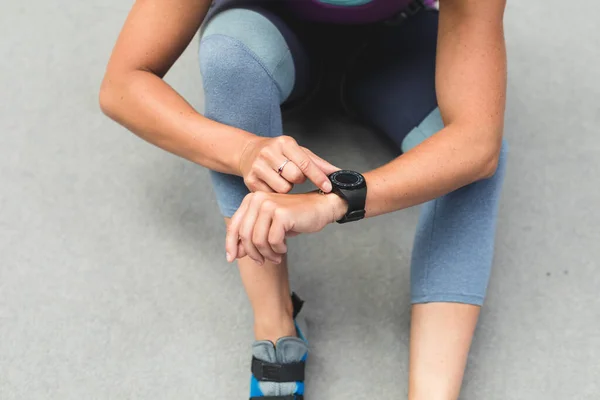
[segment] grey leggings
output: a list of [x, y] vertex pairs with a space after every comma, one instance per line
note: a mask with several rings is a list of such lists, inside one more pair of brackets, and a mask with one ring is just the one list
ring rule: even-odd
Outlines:
[[[204, 82], [206, 106], [205, 114], [208, 118], [266, 137], [275, 137], [282, 134], [281, 105], [306, 89], [306, 66], [310, 64], [310, 53], [301, 48], [302, 42], [284, 19], [268, 10], [239, 8], [223, 11], [212, 18], [203, 33], [200, 46], [200, 64]], [[384, 133], [405, 152], [444, 127], [436, 102], [434, 82], [437, 11], [423, 11], [404, 23], [380, 29], [376, 40], [365, 53], [346, 80], [344, 100], [356, 114], [378, 131]], [[503, 145], [498, 171], [493, 177], [469, 185], [423, 205], [414, 243], [411, 268], [411, 295], [413, 303], [454, 302], [481, 305], [484, 300], [492, 263], [498, 203], [506, 162], [506, 145]], [[211, 172], [219, 205], [224, 216], [231, 217], [248, 191], [240, 177]]]

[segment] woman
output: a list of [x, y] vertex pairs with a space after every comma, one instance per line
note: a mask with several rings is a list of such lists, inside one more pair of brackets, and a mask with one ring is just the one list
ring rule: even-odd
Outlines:
[[[211, 6], [211, 0], [138, 0], [124, 25], [107, 68], [100, 96], [102, 111], [149, 142], [210, 169], [218, 202], [228, 227], [226, 249], [228, 261], [236, 260], [254, 312], [256, 341], [253, 346], [251, 399], [303, 399], [305, 362], [309, 351], [304, 336], [294, 320], [302, 302], [291, 296], [287, 273], [285, 236], [318, 231], [332, 221], [347, 222], [388, 213], [424, 203], [414, 245], [411, 273], [412, 300], [409, 399], [457, 399], [469, 348], [490, 275], [497, 209], [505, 162], [505, 152], [502, 139], [506, 78], [503, 14], [506, 0], [441, 0], [439, 11], [409, 0], [220, 0]], [[336, 104], [389, 137], [403, 152], [394, 161], [362, 175], [353, 171], [341, 171], [282, 133], [281, 110], [312, 100]], [[204, 21], [200, 45], [200, 65], [204, 82], [206, 109], [203, 117], [161, 79], [190, 42]], [[290, 195], [292, 185], [310, 179], [321, 191]]]

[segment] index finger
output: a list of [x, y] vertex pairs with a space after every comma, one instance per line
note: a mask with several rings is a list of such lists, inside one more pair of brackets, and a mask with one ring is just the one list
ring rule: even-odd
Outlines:
[[308, 179], [312, 182], [319, 188], [328, 194], [332, 189], [332, 185], [327, 175], [314, 163], [309, 154], [297, 145], [283, 149], [284, 156], [294, 163]]
[[313, 161], [321, 171], [328, 175], [340, 170], [340, 168], [330, 163], [307, 148], [303, 147], [302, 146], [302, 150], [308, 154]]

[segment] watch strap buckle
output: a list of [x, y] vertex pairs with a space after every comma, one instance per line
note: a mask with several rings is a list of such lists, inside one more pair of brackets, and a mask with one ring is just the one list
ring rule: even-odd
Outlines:
[[356, 210], [352, 211], [347, 214], [341, 219], [336, 222], [340, 224], [357, 221], [363, 219], [365, 216], [365, 211], [364, 209], [362, 210]]

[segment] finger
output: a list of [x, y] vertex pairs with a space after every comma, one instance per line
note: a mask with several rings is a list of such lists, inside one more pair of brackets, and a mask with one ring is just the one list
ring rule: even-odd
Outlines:
[[253, 191], [254, 193], [258, 192], [269, 193], [273, 193], [274, 191], [268, 184], [261, 180], [262, 181], [258, 181], [255, 185], [255, 190]]
[[330, 163], [314, 153], [310, 150], [304, 147], [302, 147], [303, 150], [308, 153], [312, 160], [318, 168], [322, 170], [324, 173], [328, 175], [341, 169], [331, 164]]
[[260, 178], [256, 177], [254, 178], [250, 178], [245, 180], [245, 183], [248, 189], [252, 192], [259, 192], [272, 193], [273, 191], [270, 186], [260, 179]]
[[254, 227], [253, 238], [253, 242], [264, 258], [276, 264], [280, 263], [282, 259], [281, 255], [273, 251], [268, 239], [273, 217], [273, 209], [268, 206], [269, 203], [263, 203], [263, 207], [262, 207]]
[[239, 229], [248, 205], [251, 196], [247, 195], [242, 202], [242, 203], [231, 219], [229, 226], [227, 227], [226, 242], [226, 254], [228, 262], [232, 262], [239, 257], [237, 250], [239, 241]]
[[240, 241], [238, 244], [238, 254], [237, 252], [238, 259], [241, 259], [247, 256], [245, 249]]
[[274, 192], [286, 194], [292, 189], [293, 185], [281, 176], [275, 170], [271, 168], [267, 164], [263, 164], [258, 167], [258, 172], [261, 180], [267, 184]]
[[264, 262], [264, 258], [253, 243], [253, 232], [256, 221], [258, 217], [259, 209], [262, 202], [262, 198], [261, 193], [257, 193], [253, 197], [244, 216], [243, 220], [239, 229], [239, 233], [243, 246], [245, 249], [248, 256], [261, 266]]
[[312, 160], [308, 153], [296, 144], [295, 145], [283, 147], [284, 155], [297, 166], [306, 177], [318, 187], [325, 192], [330, 192], [332, 188], [331, 182], [327, 176]]
[[286, 234], [285, 227], [282, 222], [281, 218], [277, 216], [273, 218], [268, 235], [268, 241], [271, 247], [275, 253], [283, 255], [287, 252], [287, 246], [285, 242]]
[[[307, 179], [297, 166], [282, 154], [281, 150], [276, 150], [270, 149], [269, 151], [265, 151], [263, 154], [264, 159], [271, 168], [273, 170], [284, 178], [284, 179], [293, 184], [299, 184], [304, 182]], [[279, 169], [283, 166], [280, 174]]]
[[307, 177], [303, 174], [300, 170], [293, 162], [288, 162], [283, 169], [281, 175], [285, 180], [294, 184], [301, 184], [305, 182]]

